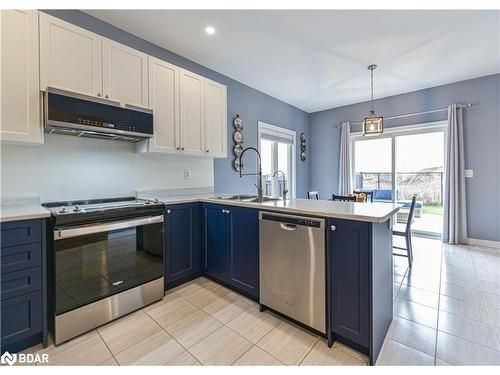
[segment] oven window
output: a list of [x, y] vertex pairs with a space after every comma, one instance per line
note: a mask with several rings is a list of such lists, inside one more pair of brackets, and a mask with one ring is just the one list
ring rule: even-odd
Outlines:
[[55, 241], [55, 273], [56, 295], [55, 302], [56, 314], [60, 314], [148, 282], [163, 276], [163, 222], [142, 226], [75, 237]]

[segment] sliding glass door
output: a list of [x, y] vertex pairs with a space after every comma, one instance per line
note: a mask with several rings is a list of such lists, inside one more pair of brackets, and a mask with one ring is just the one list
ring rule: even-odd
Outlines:
[[404, 204], [403, 208], [398, 215], [398, 222], [406, 222], [408, 207], [413, 195], [417, 194], [417, 203], [415, 209], [412, 230], [419, 234], [441, 236], [443, 226], [443, 203], [445, 139], [443, 131], [420, 134], [403, 135], [395, 137], [396, 184], [396, 193], [397, 201]]
[[444, 177], [445, 129], [441, 124], [430, 126], [411, 126], [407, 129], [399, 128], [386, 131], [383, 136], [375, 138], [369, 138], [353, 135], [353, 166], [354, 174], [353, 178], [355, 190], [363, 190], [373, 192], [374, 202], [396, 202], [404, 206], [397, 215], [397, 223], [402, 224], [406, 223], [412, 196], [417, 194], [417, 200], [412, 228], [414, 234], [432, 237], [440, 237], [442, 233], [443, 221], [443, 195]]
[[392, 141], [390, 137], [384, 138], [363, 138], [354, 143], [354, 169], [355, 173], [354, 182], [354, 187], [356, 191], [377, 191], [377, 199], [382, 201], [392, 202], [393, 179], [392, 166]]

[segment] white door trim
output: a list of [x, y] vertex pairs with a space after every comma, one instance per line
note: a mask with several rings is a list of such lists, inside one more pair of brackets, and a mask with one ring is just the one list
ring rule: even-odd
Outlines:
[[292, 175], [292, 181], [286, 181], [291, 191], [290, 198], [295, 198], [296, 194], [296, 132], [292, 130], [281, 127], [263, 122], [258, 120], [258, 135], [257, 139], [258, 149], [261, 153], [261, 132], [267, 130], [286, 134], [292, 137], [292, 146], [293, 150], [291, 159]]

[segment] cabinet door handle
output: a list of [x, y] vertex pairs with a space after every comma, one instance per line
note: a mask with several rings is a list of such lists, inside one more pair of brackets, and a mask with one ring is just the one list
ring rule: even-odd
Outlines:
[[335, 231], [336, 230], [336, 226], [335, 225], [331, 225], [330, 227], [331, 231]]
[[206, 153], [209, 153], [209, 150], [206, 150]]
[[226, 214], [229, 214], [230, 212], [230, 210], [226, 210]]
[[109, 94], [108, 96], [106, 93], [105, 98], [109, 98]]
[[101, 93], [97, 93], [97, 96], [100, 97], [101, 97]]
[[226, 210], [224, 209], [222, 209], [222, 213], [225, 213]]
[[183, 147], [180, 149], [183, 151], [186, 149]]
[[180, 147], [175, 148], [178, 150], [180, 150]]
[[169, 208], [167, 211], [167, 214], [170, 214], [171, 212], [171, 210]]

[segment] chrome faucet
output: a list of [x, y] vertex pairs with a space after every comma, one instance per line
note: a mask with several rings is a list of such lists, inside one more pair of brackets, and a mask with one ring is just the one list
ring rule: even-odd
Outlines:
[[[248, 175], [256, 175], [258, 176], [258, 180], [256, 185], [259, 199], [261, 202], [263, 199], [262, 174], [261, 159], [261, 157], [260, 153], [256, 148], [252, 147], [248, 147], [243, 150], [239, 157], [239, 161], [240, 167], [239, 169], [240, 177]], [[242, 160], [243, 154], [248, 150], [252, 150], [256, 152], [258, 156], [258, 172], [256, 173], [242, 173], [243, 169], [243, 165]]]
[[283, 187], [282, 194], [283, 200], [286, 200], [286, 197], [288, 193], [288, 191], [286, 188], [286, 176], [284, 172], [280, 170], [276, 170], [273, 175], [272, 177], [274, 178], [275, 177], [277, 173], [281, 173], [283, 177]]

